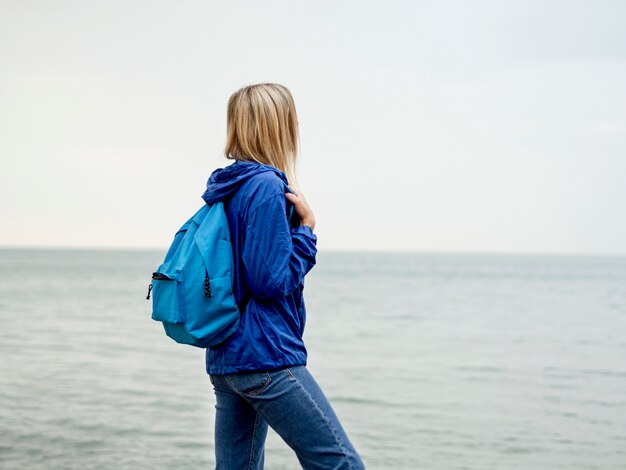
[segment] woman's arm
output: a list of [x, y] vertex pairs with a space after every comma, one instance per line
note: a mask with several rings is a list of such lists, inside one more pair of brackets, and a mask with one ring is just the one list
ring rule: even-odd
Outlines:
[[286, 296], [295, 290], [315, 264], [317, 238], [310, 225], [302, 223], [299, 227], [290, 228], [286, 216], [286, 196], [282, 193], [271, 196], [268, 200], [252, 209], [248, 216], [245, 242], [242, 256], [245, 270], [245, 279], [254, 297], [263, 300], [267, 300]]

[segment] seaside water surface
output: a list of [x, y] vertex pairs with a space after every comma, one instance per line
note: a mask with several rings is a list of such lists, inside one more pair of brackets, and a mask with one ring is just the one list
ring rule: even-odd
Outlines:
[[[309, 352], [309, 367], [328, 396], [369, 469], [626, 469], [626, 257], [597, 256], [349, 253], [319, 251], [317, 264], [305, 280], [305, 299], [308, 315], [305, 337]], [[193, 469], [214, 467], [213, 444], [214, 394], [204, 368], [204, 350], [174, 343], [150, 317], [150, 303], [145, 299], [151, 271], [161, 262], [162, 252], [3, 249], [0, 258], [0, 469]], [[299, 469], [294, 453], [274, 434], [269, 433], [266, 458], [266, 469]]]

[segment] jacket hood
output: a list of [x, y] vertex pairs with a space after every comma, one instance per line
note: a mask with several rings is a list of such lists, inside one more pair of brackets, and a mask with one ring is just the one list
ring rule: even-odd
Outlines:
[[227, 199], [237, 192], [240, 186], [251, 177], [260, 173], [271, 171], [276, 173], [286, 185], [288, 181], [284, 172], [270, 165], [255, 162], [236, 160], [235, 162], [223, 168], [219, 168], [213, 171], [207, 182], [206, 189], [202, 197], [205, 202], [209, 205]]

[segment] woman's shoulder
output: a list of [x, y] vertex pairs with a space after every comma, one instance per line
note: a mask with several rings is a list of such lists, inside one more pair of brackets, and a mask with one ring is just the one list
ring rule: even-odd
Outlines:
[[259, 173], [249, 178], [244, 187], [241, 187], [243, 195], [249, 198], [252, 205], [257, 206], [272, 200], [278, 196], [284, 196], [285, 190], [285, 184], [281, 178], [273, 172], [268, 171]]

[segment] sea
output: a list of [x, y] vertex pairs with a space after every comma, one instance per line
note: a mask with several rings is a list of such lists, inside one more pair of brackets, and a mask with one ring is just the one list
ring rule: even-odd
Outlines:
[[[319, 250], [316, 265], [305, 279], [307, 365], [325, 392], [368, 469], [522, 470], [626, 469], [626, 257], [603, 255], [345, 252]], [[214, 391], [205, 370], [204, 350], [175, 343], [151, 317], [151, 302], [145, 299], [151, 274], [162, 260], [165, 251], [1, 249], [0, 258], [0, 469], [214, 469]], [[266, 469], [300, 469], [295, 453], [271, 430], [266, 443]]]

